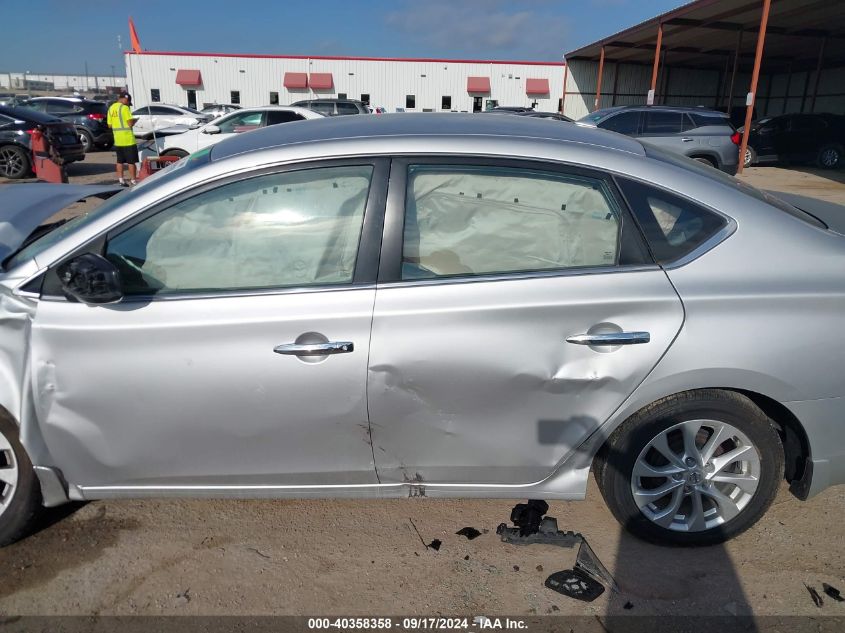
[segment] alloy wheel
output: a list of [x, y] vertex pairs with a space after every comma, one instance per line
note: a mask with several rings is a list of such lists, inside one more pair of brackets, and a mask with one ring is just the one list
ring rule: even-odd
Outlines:
[[9, 177], [17, 177], [25, 168], [24, 161], [20, 153], [13, 148], [9, 147], [0, 149], [0, 174]]
[[631, 490], [635, 504], [650, 521], [669, 530], [685, 532], [699, 532], [722, 525], [740, 514], [753, 498], [760, 481], [760, 456], [757, 449], [745, 434], [732, 425], [720, 421], [699, 419], [679, 423], [661, 432], [644, 447], [634, 465], [631, 478]]
[[747, 148], [745, 152], [744, 164], [745, 168], [751, 166], [753, 158], [752, 155], [751, 149]]
[[840, 154], [838, 150], [834, 148], [828, 148], [822, 152], [821, 157], [821, 162], [824, 167], [835, 167], [839, 163], [840, 159]]
[[14, 496], [18, 482], [19, 471], [13, 448], [10, 443], [4, 435], [0, 432], [0, 515], [2, 515], [9, 506]]

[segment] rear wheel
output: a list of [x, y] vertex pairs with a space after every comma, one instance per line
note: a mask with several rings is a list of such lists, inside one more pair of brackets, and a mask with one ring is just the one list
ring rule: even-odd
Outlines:
[[829, 144], [820, 149], [817, 159], [817, 164], [824, 169], [834, 169], [839, 167], [842, 165], [843, 153], [843, 149], [841, 146], [834, 144]]
[[743, 162], [743, 167], [749, 167], [755, 164], [757, 159], [756, 153], [752, 147], [748, 146], [746, 149]]
[[90, 133], [83, 129], [77, 129], [81, 142], [83, 146], [83, 151], [87, 153], [91, 152], [94, 148], [94, 142], [93, 137]]
[[751, 527], [765, 512], [775, 497], [784, 469], [783, 449], [778, 434], [769, 418], [747, 398], [737, 393], [717, 390], [696, 390], [669, 397], [644, 409], [625, 422], [608, 440], [605, 453], [597, 460], [596, 475], [602, 494], [615, 517], [634, 535], [659, 544], [708, 545], [725, 541]]
[[701, 156], [696, 156], [698, 157], [693, 157], [693, 161], [694, 160], [701, 163], [715, 168], [717, 166], [714, 160], [710, 158]]
[[29, 154], [23, 148], [12, 145], [0, 147], [0, 175], [12, 179], [18, 179], [23, 178], [29, 175], [31, 171], [31, 163]]
[[28, 456], [19, 441], [17, 425], [8, 418], [0, 417], [0, 547], [7, 545], [23, 537], [36, 517], [41, 507], [40, 486]]

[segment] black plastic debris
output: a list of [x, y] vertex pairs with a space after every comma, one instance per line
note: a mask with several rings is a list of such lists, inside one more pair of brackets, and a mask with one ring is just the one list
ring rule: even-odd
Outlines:
[[500, 536], [502, 541], [514, 544], [526, 545], [531, 544], [548, 544], [571, 548], [581, 543], [584, 539], [581, 534], [569, 531], [565, 532], [558, 530], [557, 521], [552, 517], [545, 517], [538, 523], [537, 528], [524, 534], [525, 526], [509, 527], [503, 523], [498, 526], [496, 531]]
[[628, 601], [623, 605], [623, 609], [628, 610], [630, 610], [634, 608], [634, 604], [629, 601]]
[[840, 590], [826, 583], [822, 583], [823, 592], [828, 596], [838, 602], [843, 602], [845, 599], [841, 594]]
[[606, 587], [583, 571], [578, 569], [570, 569], [553, 573], [546, 579], [545, 584], [546, 587], [569, 597], [586, 602], [591, 602], [604, 593]]
[[438, 539], [435, 539], [425, 546], [438, 552], [442, 544], [442, 541]]
[[814, 587], [805, 584], [806, 588], [810, 594], [815, 606], [821, 608], [824, 603], [823, 599]]
[[520, 567], [517, 565], [513, 565], [513, 569], [516, 573], [517, 572], [520, 570]]
[[542, 518], [550, 508], [544, 500], [529, 500], [527, 503], [515, 505], [511, 513], [511, 522], [518, 528], [521, 536], [525, 536], [536, 533], [539, 529]]
[[480, 531], [475, 528], [471, 527], [465, 527], [456, 532], [457, 535], [465, 536], [468, 540], [472, 540], [478, 537], [482, 534]]
[[464, 560], [467, 561], [471, 558], [470, 557], [469, 555], [465, 555]]

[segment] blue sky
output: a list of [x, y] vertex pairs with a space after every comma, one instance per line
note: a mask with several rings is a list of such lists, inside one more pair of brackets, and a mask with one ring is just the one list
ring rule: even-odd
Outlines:
[[217, 0], [144, 0], [139, 2], [44, 0], [33, 2], [0, 0], [5, 25], [0, 43], [0, 70], [82, 74], [86, 60], [90, 73], [110, 74], [112, 65], [120, 72], [124, 64], [117, 40], [120, 35], [124, 49], [129, 47], [127, 19], [130, 11], [144, 50], [190, 51], [269, 54], [295, 54], [400, 57], [450, 57], [496, 59], [560, 60], [563, 53], [681, 5], [683, 0]]

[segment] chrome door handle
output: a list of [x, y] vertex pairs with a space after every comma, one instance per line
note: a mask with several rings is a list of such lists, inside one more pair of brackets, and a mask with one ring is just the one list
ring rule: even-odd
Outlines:
[[566, 338], [566, 342], [579, 345], [600, 346], [629, 345], [638, 344], [642, 344], [650, 342], [650, 332], [636, 331], [634, 332], [620, 332], [572, 335]]
[[690, 142], [694, 141], [694, 139], [689, 137], [683, 137], [681, 140], [684, 142]]
[[273, 351], [279, 354], [286, 355], [309, 356], [319, 356], [354, 352], [354, 346], [353, 342], [345, 341], [333, 341], [329, 342], [312, 344], [305, 344], [289, 343], [276, 346]]

